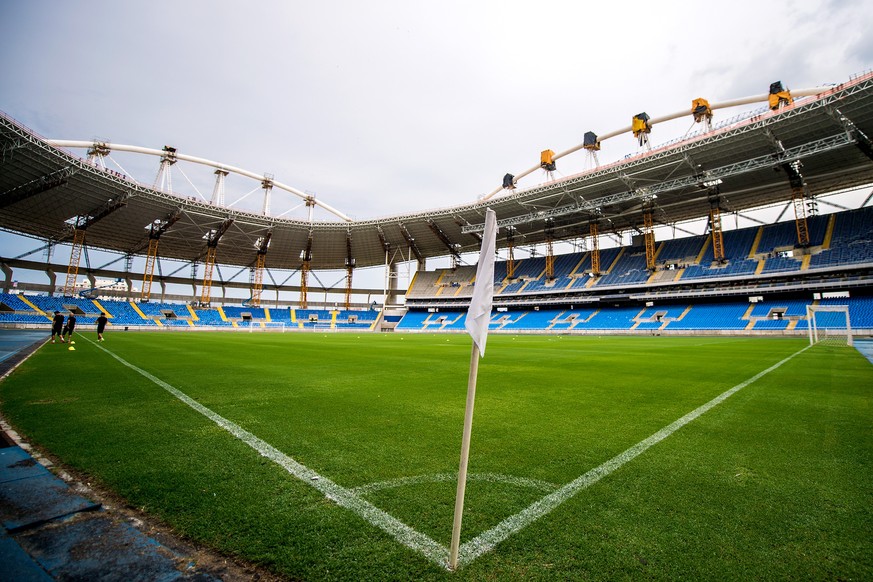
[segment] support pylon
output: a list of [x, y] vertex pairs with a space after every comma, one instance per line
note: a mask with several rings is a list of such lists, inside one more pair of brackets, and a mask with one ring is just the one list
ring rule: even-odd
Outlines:
[[74, 237], [63, 294], [66, 297], [71, 297], [74, 293], [80, 260], [85, 237], [85, 230], [77, 228], [74, 232]]

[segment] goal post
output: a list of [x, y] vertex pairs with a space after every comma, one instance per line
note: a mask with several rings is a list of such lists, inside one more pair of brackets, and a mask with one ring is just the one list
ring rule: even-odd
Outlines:
[[247, 326], [249, 333], [255, 332], [272, 331], [284, 333], [286, 328], [285, 322], [281, 321], [259, 322], [261, 321], [248, 321]]
[[807, 305], [806, 309], [810, 346], [819, 343], [830, 345], [853, 346], [853, 338], [848, 305]]

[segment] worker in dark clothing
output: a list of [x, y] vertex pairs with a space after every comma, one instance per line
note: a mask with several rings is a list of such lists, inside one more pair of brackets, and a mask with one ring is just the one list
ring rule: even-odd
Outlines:
[[76, 319], [74, 313], [70, 313], [67, 319], [67, 321], [63, 329], [62, 341], [68, 336], [71, 344], [74, 343], [72, 337], [75, 327], [76, 323]]
[[104, 341], [103, 335], [106, 325], [108, 321], [107, 317], [105, 313], [101, 313], [96, 320], [97, 330], [97, 336], [99, 343]]
[[55, 343], [55, 336], [57, 336], [60, 341], [64, 343], [62, 332], [64, 324], [64, 317], [60, 312], [56, 310], [53, 317], [52, 322], [51, 343]]

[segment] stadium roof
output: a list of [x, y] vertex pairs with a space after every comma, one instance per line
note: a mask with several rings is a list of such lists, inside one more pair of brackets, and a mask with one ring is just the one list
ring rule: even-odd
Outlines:
[[[791, 178], [803, 176], [809, 197], [873, 183], [873, 150], [867, 137], [873, 134], [873, 74], [867, 74], [783, 108], [754, 115], [704, 133], [585, 172], [525, 190], [506, 190], [507, 194], [468, 205], [367, 220], [327, 222], [280, 218], [220, 207], [157, 190], [96, 166], [51, 144], [8, 117], [0, 115], [0, 229], [60, 242], [72, 240], [72, 220], [86, 227], [87, 246], [133, 255], [146, 253], [149, 243], [148, 226], [174, 215], [177, 219], [160, 237], [160, 256], [185, 261], [200, 261], [206, 255], [209, 233], [226, 228], [216, 250], [219, 264], [250, 266], [256, 261], [256, 242], [271, 231], [271, 245], [266, 257], [267, 268], [298, 269], [311, 234], [312, 269], [343, 269], [350, 249], [357, 268], [385, 264], [387, 251], [399, 251], [409, 259], [424, 259], [479, 250], [481, 225], [486, 207], [495, 209], [501, 226], [514, 226], [516, 244], [532, 245], [546, 241], [547, 220], [554, 239], [587, 236], [591, 220], [597, 222], [602, 232], [642, 231], [644, 205], [651, 205], [655, 224], [673, 224], [708, 216], [713, 185], [719, 186], [721, 211], [736, 212], [792, 200]], [[502, 228], [497, 247], [505, 246], [506, 228]]]

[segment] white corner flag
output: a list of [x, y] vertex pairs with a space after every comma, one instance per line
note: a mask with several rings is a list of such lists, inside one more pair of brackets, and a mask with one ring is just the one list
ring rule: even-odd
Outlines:
[[450, 570], [456, 570], [458, 566], [461, 528], [472, 425], [472, 421], [479, 360], [484, 354], [491, 316], [494, 284], [494, 261], [497, 229], [495, 212], [487, 208], [481, 249], [472, 299], [465, 320], [465, 328], [473, 339], [462, 441], [453, 527], [449, 560]]
[[478, 348], [480, 357], [484, 356], [492, 308], [494, 284], [494, 263], [497, 229], [495, 212], [490, 208], [486, 210], [485, 223], [481, 249], [471, 303], [465, 319], [465, 328]]

